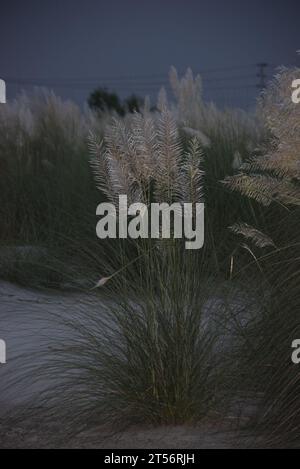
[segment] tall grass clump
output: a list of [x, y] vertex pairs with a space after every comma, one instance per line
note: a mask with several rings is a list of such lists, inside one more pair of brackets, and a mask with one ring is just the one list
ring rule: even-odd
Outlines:
[[175, 105], [173, 111], [180, 127], [183, 138], [196, 136], [202, 144], [204, 179], [204, 191], [207, 216], [206, 220], [207, 234], [206, 239], [211, 241], [210, 250], [214, 252], [215, 258], [215, 268], [221, 272], [228, 271], [227, 259], [234, 248], [231, 236], [226, 227], [231, 224], [239, 217], [247, 215], [252, 220], [256, 217], [252, 206], [254, 202], [232, 195], [220, 182], [225, 178], [234, 174], [241, 164], [246, 161], [261, 143], [268, 137], [263, 121], [257, 112], [246, 112], [241, 109], [218, 109], [214, 103], [206, 103], [202, 97], [202, 82], [200, 76], [194, 77], [192, 71], [188, 70], [185, 76], [180, 79], [174, 67], [170, 72], [170, 83], [175, 99]]
[[94, 198], [86, 148], [87, 128], [96, 124], [92, 114], [84, 116], [74, 103], [63, 101], [52, 93], [44, 91], [28, 96], [24, 94], [11, 103], [1, 107], [0, 120], [0, 154], [1, 176], [0, 180], [2, 197], [1, 212], [1, 239], [8, 242], [27, 243], [42, 242], [46, 239], [53, 239], [55, 233], [61, 232], [70, 235], [74, 227], [81, 223], [81, 218]]
[[[299, 238], [300, 226], [300, 168], [299, 164], [300, 138], [299, 130], [300, 108], [291, 101], [292, 81], [299, 76], [299, 69], [282, 69], [263, 95], [260, 108], [269, 130], [271, 137], [265, 146], [261, 148], [260, 156], [253, 156], [242, 166], [237, 174], [225, 180], [225, 185], [235, 192], [252, 199], [263, 207], [264, 215], [264, 225], [250, 226], [244, 223], [236, 224], [233, 229], [248, 246], [248, 250], [256, 259], [255, 263], [263, 274], [266, 297], [264, 307], [264, 311], [253, 328], [248, 330], [246, 336], [252, 345], [247, 347], [248, 351], [247, 373], [256, 389], [263, 393], [263, 402], [258, 414], [259, 428], [267, 433], [269, 445], [299, 445], [300, 437], [300, 409], [298, 401], [299, 385], [299, 369], [291, 360], [293, 340], [299, 338], [300, 276], [300, 242]], [[258, 246], [265, 249], [269, 245], [269, 251], [262, 253]]]
[[10, 280], [33, 285], [58, 286], [67, 280], [63, 277], [72, 275], [73, 268], [68, 268], [84, 250], [94, 249], [95, 206], [104, 198], [95, 189], [90, 168], [87, 141], [88, 134], [91, 128], [101, 135], [108, 115], [102, 116], [101, 121], [90, 111], [82, 111], [72, 102], [64, 101], [48, 91], [38, 90], [31, 95], [23, 94], [0, 108], [0, 187], [2, 198], [0, 210], [1, 221], [0, 234], [1, 252], [0, 275]]
[[[64, 386], [66, 404], [71, 403], [70, 388], [76, 396], [79, 411], [74, 410], [73, 416], [98, 415], [101, 420], [122, 424], [142, 423], [165, 424], [195, 423], [212, 411], [225, 412], [231, 376], [227, 358], [223, 356], [227, 315], [226, 297], [231, 291], [231, 286], [223, 295], [222, 308], [215, 294], [220, 279], [211, 261], [215, 253], [184, 251], [184, 240], [139, 240], [117, 245], [108, 265], [102, 271], [103, 279], [98, 283], [109, 289], [111, 302], [104, 318], [87, 315], [87, 320], [73, 318], [68, 324], [75, 333], [74, 340], [58, 349], [50, 367], [56, 374], [69, 368], [71, 381]], [[164, 102], [160, 100], [158, 113], [151, 113], [146, 109], [125, 119], [115, 118], [107, 130], [103, 141], [91, 132], [89, 142], [92, 158], [91, 162], [97, 186], [106, 199], [118, 205], [118, 195], [127, 195], [129, 203], [141, 202], [149, 206], [151, 202], [183, 203], [204, 201], [205, 175], [203, 168], [204, 141], [196, 134], [183, 136], [174, 111]], [[114, 266], [122, 274], [114, 275], [113, 263], [117, 260], [120, 264]]]
[[[182, 141], [177, 123], [170, 108], [164, 107], [160, 113], [156, 114], [151, 113], [146, 110], [143, 114], [137, 112], [126, 120], [120, 119], [114, 119], [107, 131], [103, 142], [95, 134], [91, 134], [89, 143], [92, 156], [91, 162], [97, 186], [107, 199], [112, 202], [118, 207], [118, 194], [127, 195], [128, 204], [143, 202], [149, 209], [152, 202], [184, 205], [184, 201], [195, 204], [203, 201], [203, 191], [202, 150], [201, 143], [193, 136], [186, 144]], [[133, 243], [127, 243], [131, 250], [133, 257], [140, 252], [149, 252], [149, 243], [144, 239], [138, 239]], [[159, 249], [167, 248], [171, 252], [170, 244], [166, 239]], [[121, 253], [127, 248], [119, 243], [115, 251]], [[174, 249], [182, 249], [183, 243], [173, 243]], [[149, 262], [149, 255], [143, 257], [145, 262]], [[200, 250], [199, 259], [203, 256]]]
[[[108, 264], [102, 263], [102, 284], [110, 291], [110, 303], [103, 318], [85, 311], [68, 322], [73, 338], [54, 350], [54, 355], [46, 372], [61, 373], [68, 378], [62, 390], [66, 411], [70, 411], [70, 402], [75, 403], [71, 414], [80, 421], [83, 416], [99, 416], [99, 420], [120, 423], [137, 423], [172, 424], [196, 422], [214, 410], [224, 414], [226, 391], [230, 374], [227, 360], [223, 355], [223, 334], [227, 316], [223, 301], [223, 318], [217, 318], [221, 302], [213, 296], [220, 279], [215, 265], [216, 249], [207, 230], [206, 249], [195, 252], [186, 252], [183, 240], [137, 240], [122, 244], [114, 243]], [[201, 202], [206, 200], [205, 159], [206, 144], [200, 131], [185, 132], [174, 109], [160, 96], [157, 113], [150, 112], [147, 108], [124, 119], [115, 118], [107, 129], [103, 140], [92, 131], [89, 142], [92, 158], [91, 162], [97, 186], [106, 199], [118, 205], [118, 195], [127, 195], [129, 203], [141, 202], [149, 206], [151, 202], [170, 203]], [[225, 222], [221, 233], [227, 232]], [[115, 275], [114, 270], [122, 273]]]
[[[218, 110], [214, 104], [208, 104], [203, 101], [201, 80], [199, 76], [194, 77], [190, 69], [180, 80], [174, 67], [169, 74], [175, 100], [169, 102], [164, 88], [160, 92], [155, 112], [150, 112], [147, 104], [142, 111], [124, 119], [116, 119], [108, 131], [104, 142], [109, 154], [103, 161], [109, 161], [110, 166], [103, 174], [103, 167], [97, 176], [99, 186], [110, 197], [99, 178], [100, 172], [105, 185], [114, 177], [114, 173], [118, 171], [115, 194], [133, 192], [129, 196], [129, 200], [146, 202], [155, 201], [166, 202], [188, 200], [188, 194], [184, 193], [186, 186], [182, 181], [184, 170], [194, 173], [193, 190], [198, 191], [200, 175], [197, 168], [200, 162], [201, 168], [201, 190], [206, 209], [205, 244], [203, 251], [212, 264], [211, 269], [221, 275], [228, 275], [230, 267], [228, 260], [235, 246], [233, 237], [227, 229], [238, 218], [250, 213], [250, 220], [257, 219], [251, 203], [250, 199], [239, 198], [221, 184], [221, 180], [235, 173], [236, 169], [250, 156], [252, 151], [267, 137], [260, 116], [250, 115], [241, 110]], [[171, 154], [174, 160], [166, 161], [160, 156], [164, 150], [162, 143], [164, 137], [161, 122], [167, 118], [176, 125], [176, 151]], [[170, 173], [170, 179], [173, 185], [170, 192], [166, 189], [163, 194], [161, 183], [162, 171]], [[102, 144], [95, 134], [92, 144], [95, 150], [98, 144], [98, 154]], [[175, 127], [173, 133], [169, 136], [174, 137]], [[132, 187], [128, 188], [129, 181]]]

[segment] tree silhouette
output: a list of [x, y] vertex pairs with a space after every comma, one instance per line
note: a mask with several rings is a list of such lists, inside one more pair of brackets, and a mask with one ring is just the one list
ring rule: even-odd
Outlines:
[[105, 88], [98, 88], [92, 92], [88, 100], [88, 103], [91, 109], [101, 113], [107, 111], [114, 111], [122, 117], [125, 113], [124, 107], [122, 105], [119, 97], [115, 92], [110, 92]]

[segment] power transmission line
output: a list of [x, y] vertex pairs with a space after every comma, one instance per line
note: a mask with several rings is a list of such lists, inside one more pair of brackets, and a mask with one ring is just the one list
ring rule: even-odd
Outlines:
[[[101, 86], [109, 89], [126, 90], [135, 90], [139, 91], [146, 90], [150, 91], [165, 86], [166, 88], [170, 87], [169, 81], [164, 74], [162, 79], [158, 79], [161, 74], [153, 74], [151, 75], [135, 75], [103, 77], [87, 78], [40, 78], [25, 78], [7, 77], [6, 82], [11, 85], [28, 87], [29, 86], [61, 88], [78, 89], [88, 89]], [[242, 87], [252, 87], [251, 83], [244, 83], [244, 80], [250, 79], [254, 79], [255, 75], [250, 74], [250, 70], [247, 74], [232, 74], [233, 70], [237, 71], [254, 67], [259, 67], [259, 73], [255, 76], [260, 78], [260, 82], [256, 86], [260, 89], [264, 89], [266, 77], [265, 70], [267, 64], [261, 64], [218, 68], [212, 69], [204, 69], [201, 73], [201, 75], [205, 88], [212, 88], [211, 83], [223, 82], [243, 80]], [[208, 75], [221, 72], [231, 72], [231, 75], [215, 76]]]
[[[20, 78], [5, 76], [7, 82], [12, 81], [33, 82], [31, 81], [46, 82], [50, 81], [53, 82], [65, 82], [69, 83], [80, 82], [84, 81], [85, 82], [108, 81], [141, 81], [149, 79], [152, 81], [156, 78], [162, 78], [165, 80], [168, 74], [164, 73], [160, 74], [156, 74], [134, 75], [126, 75], [102, 76], [100, 75], [96, 77], [68, 77], [70, 78], [62, 77], [54, 77], [50, 78], [40, 77], [30, 77]], [[211, 69], [204, 69], [197, 73], [201, 75], [212, 73], [224, 72], [235, 71], [252, 68], [257, 64], [250, 64], [252, 65], [219, 68]], [[183, 73], [179, 73], [180, 75]]]
[[259, 90], [262, 91], [266, 88], [266, 77], [267, 79], [266, 70], [267, 66], [268, 68], [268, 63], [259, 63], [257, 64], [258, 70], [257, 76], [259, 79], [259, 83], [256, 85]]
[[[136, 94], [142, 96], [148, 95], [152, 96], [159, 91], [160, 87], [165, 87], [168, 93], [170, 92], [172, 87], [166, 74], [146, 74], [142, 75], [137, 75], [85, 77], [78, 77], [68, 78], [56, 77], [47, 78], [35, 77], [19, 78], [11, 76], [6, 78], [7, 85], [19, 88], [47, 88], [59, 90], [59, 89], [76, 90], [88, 93], [98, 87], [102, 87], [117, 93]], [[227, 102], [236, 101], [245, 102], [247, 97], [247, 101], [254, 100], [256, 94], [255, 89], [263, 89], [266, 85], [267, 74], [266, 69], [270, 73], [273, 66], [265, 63], [260, 64], [253, 64], [242, 66], [227, 67], [202, 70], [200, 74], [203, 82], [204, 92], [204, 96], [213, 96], [217, 101], [222, 100]], [[234, 90], [239, 90], [238, 97]], [[255, 83], [257, 78], [259, 78], [259, 83]], [[258, 72], [254, 71], [258, 66]], [[183, 75], [178, 71], [179, 76]]]

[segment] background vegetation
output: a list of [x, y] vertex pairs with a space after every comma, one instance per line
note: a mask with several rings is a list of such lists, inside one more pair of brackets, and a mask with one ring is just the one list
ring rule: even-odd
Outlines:
[[[170, 423], [195, 422], [212, 412], [222, 415], [238, 399], [245, 395], [254, 399], [257, 411], [252, 422], [258, 435], [264, 434], [264, 445], [300, 445], [300, 412], [297, 398], [299, 387], [297, 368], [291, 362], [291, 344], [299, 332], [300, 277], [299, 204], [299, 108], [290, 100], [290, 85], [300, 70], [282, 70], [261, 98], [256, 115], [233, 109], [220, 110], [202, 100], [201, 79], [188, 70], [182, 79], [173, 68], [169, 74], [174, 96], [168, 101], [165, 91], [161, 91], [155, 109], [148, 103], [132, 102], [123, 107], [116, 97], [100, 89], [91, 96], [90, 105], [98, 112], [81, 111], [73, 104], [63, 102], [52, 94], [44, 93], [29, 97], [23, 95], [13, 103], [0, 108], [1, 224], [2, 261], [1, 276], [25, 283], [61, 287], [69, 283], [86, 292], [102, 274], [106, 284], [99, 294], [108, 293], [114, 300], [108, 325], [93, 316], [86, 322], [80, 318], [69, 323], [75, 341], [56, 347], [50, 371], [76, 370], [64, 387], [66, 402], [70, 404], [75, 392], [78, 406], [73, 418], [100, 413], [104, 419], [126, 422]], [[181, 241], [100, 242], [95, 235], [95, 207], [102, 199], [115, 201], [118, 194], [127, 194], [130, 202], [204, 201], [206, 207], [205, 248], [195, 253], [186, 252]], [[76, 343], [85, 348], [82, 355], [76, 353]], [[101, 340], [103, 329], [109, 339]], [[24, 254], [24, 246], [32, 248]]]

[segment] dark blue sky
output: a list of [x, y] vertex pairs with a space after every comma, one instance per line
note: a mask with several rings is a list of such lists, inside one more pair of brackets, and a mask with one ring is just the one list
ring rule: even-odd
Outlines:
[[[203, 73], [206, 96], [221, 101], [234, 101], [242, 106], [256, 95], [255, 85], [257, 81], [255, 63], [264, 61], [274, 65], [297, 63], [296, 50], [300, 49], [300, 1], [292, 0], [139, 0], [59, 0], [28, 0], [24, 1], [8, 0], [1, 3], [0, 44], [0, 77], [8, 80], [8, 98], [13, 95], [22, 87], [29, 90], [34, 83], [50, 85], [58, 94], [75, 100], [80, 103], [84, 102], [90, 90], [97, 85], [106, 85], [124, 96], [134, 92], [143, 95], [147, 93], [153, 95], [167, 78], [169, 67], [174, 64], [181, 72], [189, 66], [196, 72]], [[269, 67], [269, 75], [275, 69]]]

